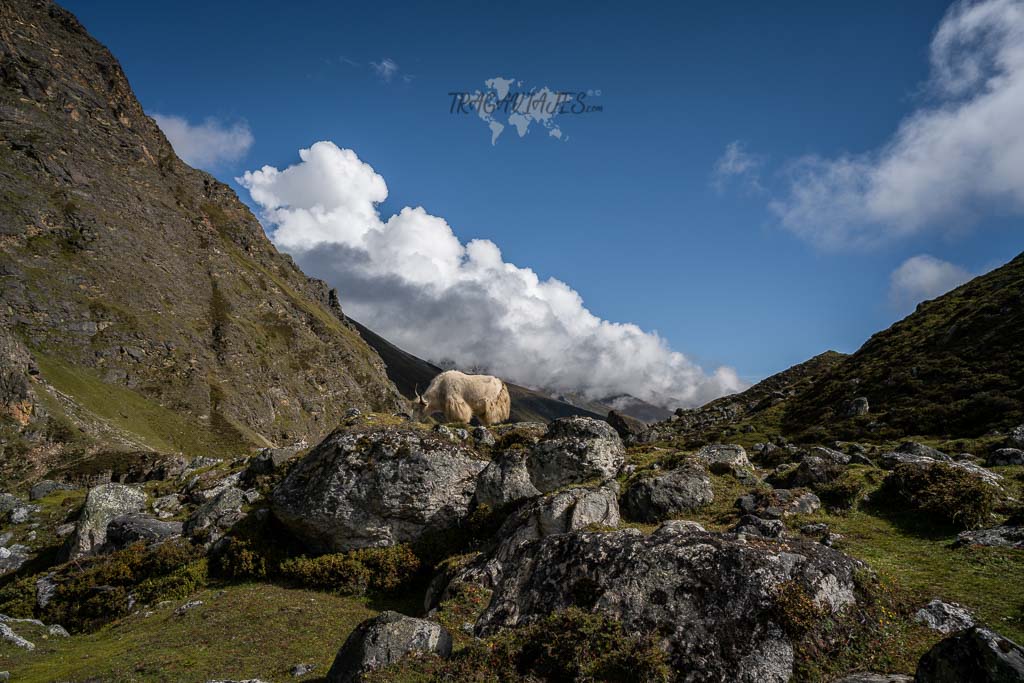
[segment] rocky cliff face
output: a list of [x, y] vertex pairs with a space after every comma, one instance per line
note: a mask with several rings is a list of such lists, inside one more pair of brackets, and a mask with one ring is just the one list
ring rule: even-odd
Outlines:
[[[136, 99], [117, 60], [66, 11], [48, 2], [16, 0], [0, 4], [0, 324], [11, 333], [11, 359], [27, 350], [40, 373], [34, 384], [68, 412], [83, 411], [147, 446], [180, 450], [192, 446], [224, 451], [244, 445], [314, 438], [330, 430], [347, 407], [393, 411], [402, 402], [377, 356], [348, 324], [325, 283], [306, 277], [289, 258], [277, 252], [254, 217], [225, 184], [184, 164]], [[31, 421], [30, 378], [4, 370], [4, 414], [24, 425]]]

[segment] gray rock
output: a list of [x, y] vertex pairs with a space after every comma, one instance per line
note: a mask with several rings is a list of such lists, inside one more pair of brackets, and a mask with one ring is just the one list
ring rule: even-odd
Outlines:
[[751, 468], [751, 464], [743, 447], [735, 444], [711, 444], [701, 448], [696, 454], [696, 458], [704, 463], [712, 473], [719, 474], [734, 473], [738, 470]]
[[39, 511], [39, 506], [30, 504], [19, 504], [10, 511], [8, 515], [8, 521], [12, 524], [23, 524], [28, 522], [33, 514]]
[[1006, 441], [1006, 447], [1015, 448], [1024, 450], [1024, 423], [1012, 429], [1008, 435]]
[[918, 442], [908, 441], [899, 445], [895, 450], [900, 453], [909, 454], [927, 457], [937, 460], [943, 461], [951, 459], [947, 454], [934, 448]]
[[975, 545], [997, 547], [1019, 548], [1024, 549], [1024, 526], [1016, 526], [1005, 525], [989, 528], [960, 532], [955, 543], [958, 546]]
[[304, 663], [300, 664], [297, 664], [291, 667], [290, 674], [294, 677], [301, 677], [307, 675], [316, 669], [316, 664], [311, 664]]
[[504, 628], [533, 622], [554, 611], [572, 606], [603, 612], [623, 623], [627, 632], [659, 634], [675, 669], [687, 672], [690, 681], [741, 681], [763, 683], [788, 681], [793, 673], [794, 649], [774, 610], [776, 592], [783, 583], [800, 586], [821, 609], [835, 614], [855, 601], [854, 575], [864, 565], [819, 544], [803, 541], [747, 543], [735, 536], [664, 525], [648, 536], [634, 529], [602, 533], [577, 532], [554, 535], [529, 544], [501, 572], [491, 601], [476, 623], [475, 632], [482, 637]]
[[806, 487], [830, 482], [838, 477], [845, 469], [844, 465], [818, 455], [806, 454], [796, 467], [775, 473], [767, 479], [774, 486], [789, 488]]
[[182, 530], [186, 536], [195, 537], [204, 531], [208, 541], [215, 541], [221, 534], [243, 518], [241, 510], [244, 503], [244, 493], [231, 485], [221, 490], [218, 494], [195, 510], [185, 523]]
[[0, 622], [0, 640], [7, 642], [14, 646], [31, 651], [35, 649], [35, 644], [20, 636], [6, 623]]
[[910, 676], [895, 674], [891, 674], [868, 672], [859, 672], [846, 675], [842, 678], [835, 681], [832, 683], [909, 683], [914, 679]]
[[637, 419], [614, 410], [608, 413], [606, 420], [615, 430], [625, 443], [633, 443], [641, 439], [642, 435], [647, 431], [647, 425], [643, 422]]
[[218, 458], [214, 458], [201, 456], [192, 459], [188, 464], [186, 468], [188, 470], [202, 469], [216, 465], [222, 462], [222, 460]]
[[916, 683], [1006, 683], [1024, 681], [1024, 650], [1017, 644], [988, 629], [973, 627], [949, 636], [938, 643], [920, 658], [915, 676]]
[[866, 397], [858, 397], [853, 399], [847, 407], [846, 414], [847, 417], [856, 417], [869, 414], [870, 410], [869, 402]]
[[652, 523], [662, 521], [670, 517], [708, 505], [714, 501], [714, 495], [710, 478], [702, 467], [695, 465], [685, 465], [664, 474], [639, 480], [630, 485], [622, 500], [623, 511], [629, 518], [639, 521]]
[[36, 580], [36, 603], [39, 608], [43, 609], [49, 604], [56, 592], [58, 584], [53, 581], [50, 573]]
[[744, 515], [731, 530], [733, 533], [768, 538], [780, 538], [785, 535], [785, 525], [781, 520], [775, 519], [766, 519], [752, 515]]
[[153, 500], [152, 507], [158, 518], [165, 519], [173, 516], [181, 509], [182, 503], [181, 496], [174, 494], [170, 494]]
[[485, 446], [495, 446], [496, 440], [492, 432], [487, 428], [483, 426], [475, 426], [472, 431], [472, 436], [478, 445]]
[[125, 548], [134, 543], [141, 541], [147, 544], [155, 544], [181, 535], [183, 526], [181, 522], [165, 522], [143, 514], [121, 515], [113, 519], [107, 527], [106, 540], [102, 552], [109, 552]]
[[272, 509], [279, 520], [314, 549], [337, 552], [367, 547], [380, 547], [417, 540], [425, 534], [454, 527], [464, 520], [476, 488], [476, 478], [487, 463], [473, 457], [473, 451], [412, 427], [395, 428], [390, 427], [368, 432], [340, 430], [332, 434], [294, 466], [272, 495]]
[[42, 480], [31, 487], [29, 496], [30, 500], [37, 500], [45, 497], [58, 490], [71, 490], [75, 487], [69, 484], [52, 480]]
[[743, 514], [751, 514], [768, 519], [780, 519], [798, 514], [812, 514], [821, 508], [821, 501], [815, 494], [808, 492], [802, 492], [785, 489], [775, 489], [769, 492], [756, 492], [742, 496], [736, 502], [736, 506]]
[[838, 450], [821, 446], [813, 446], [805, 452], [804, 457], [810, 456], [819, 458], [835, 465], [848, 465], [851, 459], [851, 456]]
[[961, 470], [1000, 490], [999, 482], [1004, 478], [1000, 475], [970, 462], [962, 461], [941, 461], [924, 456], [895, 453], [886, 453], [881, 456], [882, 468], [893, 469], [898, 465], [906, 465], [916, 469], [929, 469], [941, 463], [946, 466]]
[[1002, 448], [994, 451], [987, 457], [986, 465], [990, 466], [1024, 465], [1024, 450], [1013, 448]]
[[532, 451], [527, 461], [527, 469], [532, 483], [540, 492], [548, 492], [570, 484], [585, 482], [594, 479], [604, 481], [615, 477], [625, 460], [625, 449], [617, 432], [606, 422], [590, 418], [577, 416], [557, 419], [550, 424], [544, 436]]
[[338, 652], [326, 678], [327, 683], [354, 683], [360, 680], [365, 673], [394, 663], [410, 653], [432, 653], [446, 658], [451, 655], [452, 647], [451, 635], [444, 627], [434, 622], [405, 616], [392, 611], [385, 611], [376, 617], [364, 621], [355, 628]]
[[243, 475], [244, 480], [251, 481], [260, 476], [270, 475], [298, 454], [303, 448], [298, 445], [280, 448], [263, 448], [252, 458]]
[[526, 465], [528, 452], [520, 449], [510, 449], [497, 455], [481, 472], [476, 483], [475, 497], [478, 504], [486, 505], [494, 509], [499, 509], [511, 503], [540, 495], [540, 491], [532, 484]]
[[48, 636], [66, 638], [71, 636], [66, 629], [62, 626], [58, 624], [54, 624], [47, 626], [46, 630]]
[[969, 628], [975, 624], [973, 618], [968, 610], [955, 603], [946, 603], [938, 599], [934, 599], [915, 613], [915, 620], [933, 630], [938, 631], [946, 635]]
[[174, 610], [174, 615], [180, 616], [204, 604], [203, 600], [193, 600], [185, 603], [180, 606]]
[[30, 558], [30, 550], [27, 546], [20, 544], [14, 544], [8, 547], [0, 546], [0, 576], [16, 571]]
[[137, 487], [114, 483], [107, 483], [91, 489], [88, 494], [75, 530], [64, 546], [63, 555], [64, 559], [73, 559], [98, 552], [105, 544], [108, 524], [117, 516], [144, 511], [147, 496], [144, 491]]

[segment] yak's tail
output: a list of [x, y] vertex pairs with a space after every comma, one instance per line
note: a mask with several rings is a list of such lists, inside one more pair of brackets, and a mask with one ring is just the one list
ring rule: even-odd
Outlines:
[[510, 417], [511, 403], [510, 396], [506, 384], [502, 381], [502, 387], [496, 398], [488, 402], [487, 407], [487, 420], [488, 424], [495, 424], [506, 421]]

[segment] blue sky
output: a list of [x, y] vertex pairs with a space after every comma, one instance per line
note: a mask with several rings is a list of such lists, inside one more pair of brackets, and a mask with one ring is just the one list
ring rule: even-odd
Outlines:
[[[383, 219], [409, 205], [443, 218], [462, 243], [481, 237], [499, 245], [504, 261], [568, 283], [597, 317], [658, 332], [670, 346], [707, 370], [730, 365], [745, 381], [755, 381], [830, 348], [849, 352], [912, 308], [915, 295], [1005, 262], [1022, 250], [1018, 177], [1003, 171], [999, 192], [938, 179], [930, 186], [896, 184], [870, 213], [854, 207], [831, 209], [850, 187], [835, 185], [836, 159], [874, 165], [908, 115], [938, 107], [929, 49], [949, 2], [775, 3], [373, 3], [147, 3], [70, 1], [65, 3], [118, 57], [147, 112], [249, 129], [252, 143], [230, 158], [205, 164], [255, 209], [263, 209], [234, 178], [268, 164], [281, 170], [299, 162], [298, 150], [323, 139], [352, 150], [388, 183]], [[449, 92], [480, 88], [495, 75], [557, 90], [600, 89], [603, 112], [559, 118], [568, 141], [554, 140], [537, 124], [521, 139], [507, 130], [493, 146], [482, 120], [449, 114]], [[808, 214], [794, 193], [802, 172], [833, 179], [821, 192], [826, 206]], [[715, 175], [729, 145], [737, 142], [742, 171]], [[933, 259], [905, 268], [906, 292], [892, 292], [894, 270], [920, 254]], [[976, 83], [937, 98], [951, 107], [985, 88]], [[1016, 2], [990, 0], [1007, 11], [990, 22], [1013, 21]], [[386, 59], [398, 66], [387, 80], [378, 67]], [[810, 154], [820, 159], [809, 172], [799, 165]], [[964, 166], [950, 161], [948, 175], [963, 175]], [[921, 277], [912, 266], [940, 263]], [[858, 177], [877, 177], [854, 163]], [[1019, 41], [1020, 33], [1007, 32], [1003, 42]], [[1020, 130], [993, 131], [1018, 138]]]

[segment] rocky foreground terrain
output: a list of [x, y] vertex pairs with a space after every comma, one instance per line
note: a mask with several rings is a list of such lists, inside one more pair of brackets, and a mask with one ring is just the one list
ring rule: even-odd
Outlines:
[[1024, 432], [1024, 256], [929, 303], [849, 356], [827, 352], [740, 393], [650, 424], [614, 411], [604, 416], [518, 388], [512, 423], [489, 427], [414, 422], [402, 394], [434, 369], [344, 317], [338, 295], [303, 274], [266, 239], [258, 223], [225, 185], [183, 164], [135, 99], [116, 61], [69, 13], [47, 2], [20, 0], [0, 4], [0, 673], [14, 681], [848, 681], [1024, 681]]

